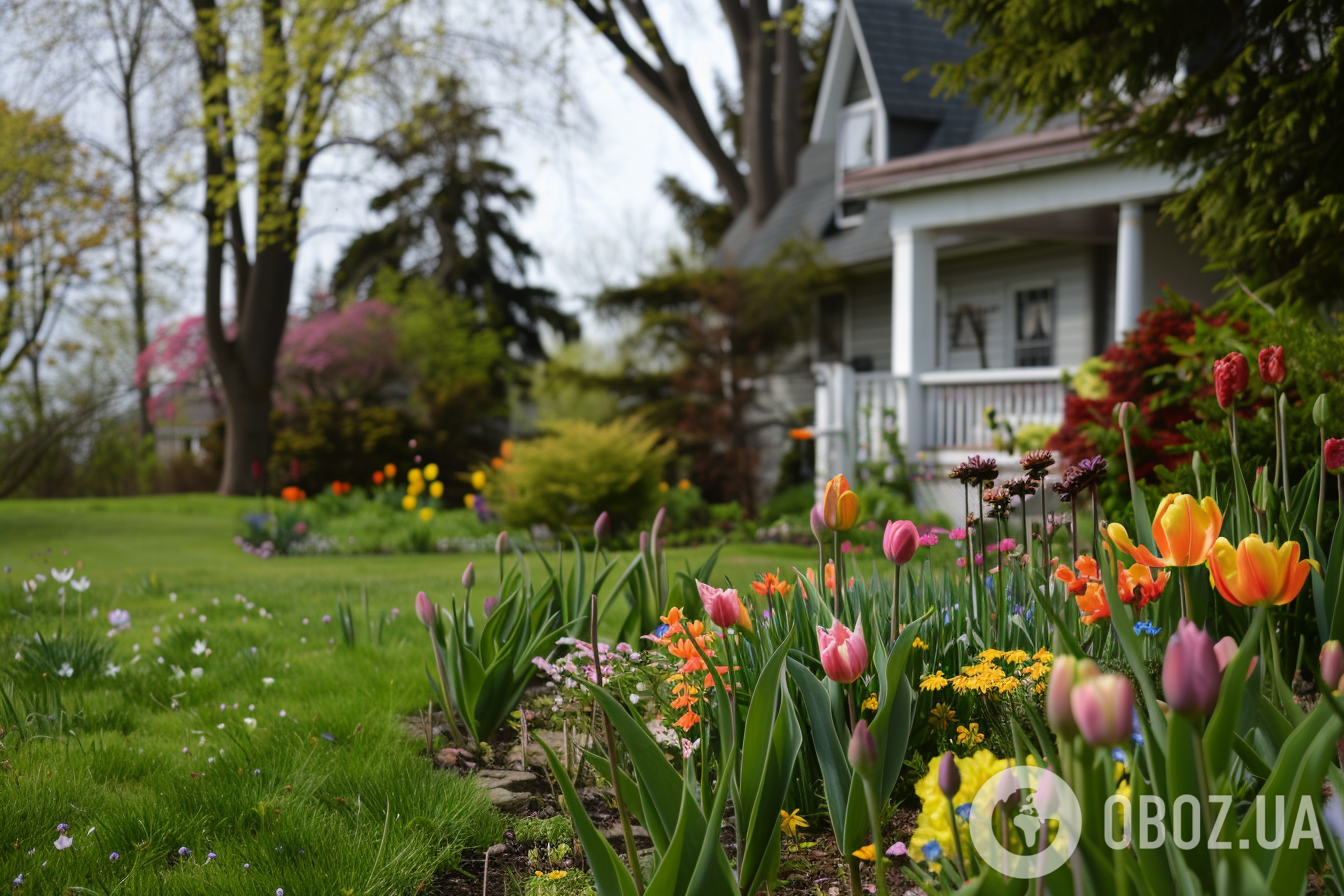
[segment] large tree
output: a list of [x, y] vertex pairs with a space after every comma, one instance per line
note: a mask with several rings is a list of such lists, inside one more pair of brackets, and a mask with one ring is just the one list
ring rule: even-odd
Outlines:
[[759, 223], [795, 179], [795, 160], [803, 134], [800, 124], [805, 66], [804, 6], [797, 0], [780, 0], [772, 13], [768, 0], [720, 0], [720, 6], [732, 38], [740, 90], [740, 112], [728, 116], [740, 139], [740, 151], [712, 124], [703, 98], [697, 93], [688, 72], [669, 45], [655, 15], [643, 0], [568, 0], [624, 59], [626, 74], [670, 116], [712, 168], [734, 214], [749, 212]]
[[1182, 176], [1186, 188], [1163, 207], [1186, 237], [1219, 268], [1278, 301], [1296, 299], [1317, 302], [1337, 300], [1344, 277], [1344, 75], [1339, 58], [1344, 32], [1344, 6], [1335, 0], [1182, 0], [1174, 3], [1131, 0], [924, 0], [925, 7], [978, 48], [964, 63], [938, 67], [941, 88], [952, 95], [964, 91], [996, 112], [1024, 114], [1032, 127], [1063, 113], [1079, 113], [1085, 125], [1099, 129], [1099, 147], [1139, 163], [1160, 166]]
[[[333, 140], [333, 117], [344, 94], [376, 62], [389, 60], [403, 48], [390, 37], [401, 0], [193, 0], [196, 49], [203, 114], [205, 200], [203, 212], [207, 230], [205, 325], [209, 348], [226, 396], [226, 438], [221, 493], [253, 493], [252, 462], [266, 462], [271, 450], [270, 416], [277, 358], [289, 313], [305, 190], [316, 158]], [[233, 325], [225, 318], [224, 291], [227, 283], [234, 291]], [[251, 226], [246, 226], [241, 196], [250, 191]]]

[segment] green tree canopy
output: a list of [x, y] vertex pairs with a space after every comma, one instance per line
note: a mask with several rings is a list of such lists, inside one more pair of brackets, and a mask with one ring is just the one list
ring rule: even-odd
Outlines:
[[1100, 130], [1099, 145], [1136, 163], [1161, 166], [1182, 176], [1188, 189], [1167, 201], [1164, 210], [1188, 239], [1220, 269], [1245, 281], [1273, 300], [1333, 301], [1344, 277], [1344, 107], [1339, 52], [1344, 32], [1344, 5], [1331, 0], [924, 0], [924, 7], [979, 49], [966, 62], [937, 66], [941, 90], [953, 95], [963, 92], [997, 113], [1020, 113], [1035, 127], [1062, 113], [1079, 113], [1084, 124]]

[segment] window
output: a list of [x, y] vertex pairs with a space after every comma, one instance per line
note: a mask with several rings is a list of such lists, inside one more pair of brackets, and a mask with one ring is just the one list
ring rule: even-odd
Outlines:
[[847, 107], [841, 112], [838, 154], [841, 171], [848, 171], [872, 166], [875, 162], [874, 139], [875, 102], [868, 100], [856, 105]]
[[845, 325], [845, 297], [841, 294], [824, 295], [819, 299], [817, 360], [823, 362], [844, 361]]
[[1015, 362], [1018, 367], [1050, 366], [1053, 361], [1053, 321], [1054, 287], [1034, 287], [1015, 290], [1016, 328]]

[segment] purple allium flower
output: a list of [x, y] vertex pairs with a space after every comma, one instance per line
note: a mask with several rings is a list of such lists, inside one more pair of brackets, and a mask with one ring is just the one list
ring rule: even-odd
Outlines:
[[69, 825], [66, 823], [59, 823], [56, 827], [57, 833], [64, 833], [69, 830]]
[[118, 852], [112, 852], [109, 857], [109, 861], [114, 863], [119, 861], [121, 857]]
[[192, 851], [184, 846], [179, 848], [178, 852], [179, 856], [186, 858], [192, 856]]

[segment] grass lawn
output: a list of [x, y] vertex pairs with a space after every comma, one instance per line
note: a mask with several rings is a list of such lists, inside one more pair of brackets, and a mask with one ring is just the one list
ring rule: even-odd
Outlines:
[[[434, 770], [400, 722], [431, 699], [425, 669], [431, 651], [411, 607], [417, 589], [443, 600], [458, 592], [465, 563], [477, 562], [477, 600], [498, 586], [494, 554], [254, 558], [231, 544], [241, 515], [256, 502], [207, 495], [147, 498], [0, 502], [0, 562], [13, 570], [0, 579], [0, 780], [0, 882], [22, 877], [21, 892], [165, 893], [408, 894], [454, 863], [462, 847], [495, 843], [504, 825], [473, 782]], [[756, 573], [815, 561], [807, 549], [774, 546], [726, 547], [716, 572], [743, 587]], [[50, 578], [30, 603], [20, 581], [75, 564], [92, 585], [80, 595], [68, 586], [64, 611]], [[358, 644], [347, 646], [336, 623], [322, 623], [343, 590], [355, 601]], [[401, 612], [382, 627], [381, 643], [374, 643], [358, 605], [364, 589], [373, 621]], [[107, 613], [114, 608], [130, 611], [132, 627], [109, 639]], [[672, 549], [668, 565], [698, 564], [710, 549]], [[15, 654], [47, 656], [46, 675]], [[70, 661], [69, 678], [56, 671]]]

